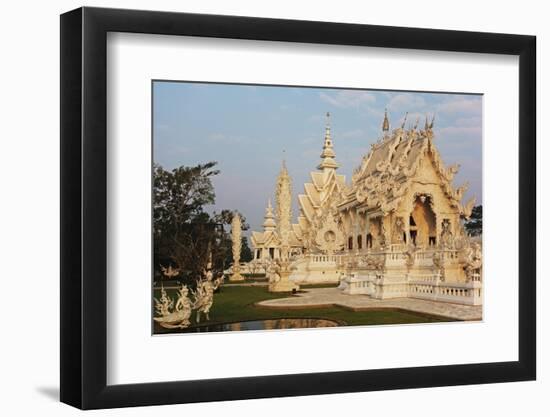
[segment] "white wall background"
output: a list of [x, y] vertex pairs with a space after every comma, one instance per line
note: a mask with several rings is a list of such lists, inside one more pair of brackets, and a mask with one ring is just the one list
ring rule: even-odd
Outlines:
[[[0, 207], [0, 277], [2, 281], [0, 316], [2, 327], [0, 350], [0, 409], [4, 415], [74, 415], [77, 411], [58, 402], [59, 290], [59, 14], [82, 5], [78, 1], [61, 0], [56, 2], [10, 2], [3, 5], [1, 24], [0, 98], [1, 142], [0, 160], [2, 200]], [[149, 0], [99, 1], [88, 0], [85, 5], [191, 12], [242, 15], [467, 30], [535, 34], [538, 38], [538, 85], [539, 241], [538, 258], [542, 259], [549, 248], [550, 221], [539, 214], [550, 209], [549, 194], [543, 192], [543, 186], [550, 174], [550, 165], [541, 163], [550, 155], [549, 145], [541, 140], [547, 130], [541, 121], [550, 96], [549, 84], [542, 74], [549, 73], [550, 34], [543, 3], [527, 0], [520, 2], [485, 2], [464, 0], [450, 4], [439, 1], [377, 1], [370, 4], [343, 0], [302, 2], [284, 0], [261, 2], [251, 0], [153, 1]], [[550, 315], [550, 303], [545, 303], [544, 293], [550, 293], [550, 287], [545, 277], [550, 271], [550, 265], [539, 262], [538, 307], [538, 381], [534, 382], [277, 399], [186, 405], [158, 408], [148, 408], [99, 411], [98, 415], [151, 415], [161, 413], [212, 415], [298, 415], [302, 413], [331, 416], [346, 412], [413, 416], [460, 415], [548, 415], [550, 408], [544, 394], [550, 390], [550, 367], [548, 358], [550, 331], [545, 319]]]

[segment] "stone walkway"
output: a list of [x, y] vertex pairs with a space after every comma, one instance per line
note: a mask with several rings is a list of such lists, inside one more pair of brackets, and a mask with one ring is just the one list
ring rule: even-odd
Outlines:
[[394, 309], [410, 311], [465, 321], [473, 321], [482, 319], [482, 306], [471, 306], [439, 302], [410, 298], [403, 298], [387, 300], [377, 300], [365, 295], [346, 295], [341, 293], [339, 289], [335, 288], [321, 288], [317, 289], [304, 289], [305, 292], [286, 298], [269, 300], [258, 302], [257, 305], [274, 308], [297, 308], [338, 306], [355, 311], [361, 311], [383, 309]]

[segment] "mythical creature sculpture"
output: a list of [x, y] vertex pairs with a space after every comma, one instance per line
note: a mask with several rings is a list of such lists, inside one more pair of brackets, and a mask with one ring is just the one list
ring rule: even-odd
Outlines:
[[181, 270], [172, 267], [170, 264], [168, 268], [167, 268], [162, 265], [160, 265], [161, 271], [163, 274], [167, 279], [171, 279], [179, 275], [180, 271]]
[[454, 196], [456, 201], [461, 201], [465, 193], [469, 187], [469, 183], [467, 182], [462, 185], [458, 187], [455, 191], [455, 195]]
[[160, 300], [155, 299], [155, 307], [159, 316], [153, 319], [163, 327], [171, 329], [176, 328], [187, 328], [190, 324], [190, 318], [192, 311], [192, 304], [188, 296], [188, 286], [182, 285], [178, 291], [174, 310], [172, 312], [173, 301], [167, 294], [164, 288], [161, 289], [161, 295]]
[[473, 208], [475, 204], [476, 200], [475, 197], [473, 197], [463, 206], [462, 207], [462, 213], [465, 218], [468, 219], [471, 217]]
[[411, 242], [409, 242], [406, 246], [406, 250], [405, 250], [404, 254], [406, 258], [406, 262], [405, 263], [408, 269], [410, 269], [413, 265], [414, 267], [415, 259], [415, 254], [418, 248]]
[[451, 227], [450, 220], [448, 219], [444, 219], [442, 223], [441, 239], [440, 240], [442, 246], [446, 249], [451, 249], [453, 246], [453, 236], [451, 231]]
[[385, 228], [383, 220], [381, 222], [379, 239], [379, 243], [380, 247], [382, 250], [386, 249], [387, 243], [388, 245], [387, 232]]
[[366, 255], [368, 256], [361, 257], [359, 261], [360, 266], [367, 268], [367, 269], [380, 270], [384, 267], [384, 261], [383, 257], [370, 255]]
[[399, 244], [403, 243], [404, 231], [404, 224], [403, 217], [396, 217], [394, 225], [393, 236], [393, 241], [398, 244]]
[[280, 273], [281, 267], [281, 263], [279, 259], [277, 259], [271, 263], [268, 268], [268, 273], [267, 271], [269, 283], [272, 284], [279, 282], [281, 278]]
[[466, 274], [468, 282], [472, 280], [474, 274], [479, 274], [482, 266], [482, 252], [481, 247], [479, 243], [474, 243], [466, 250], [466, 254], [465, 265], [464, 270]]
[[161, 295], [160, 299], [154, 299], [155, 301], [155, 308], [157, 312], [158, 315], [163, 316], [169, 315], [173, 306], [173, 300], [169, 297], [168, 296], [166, 291], [163, 286], [162, 288], [161, 286]]
[[196, 311], [196, 322], [200, 324], [201, 313], [205, 315], [206, 319], [209, 320], [209, 312], [213, 304], [213, 300], [214, 286], [212, 282], [207, 279], [199, 281], [197, 285], [197, 289], [192, 292], [194, 298], [193, 307]]
[[196, 290], [192, 292], [194, 300], [193, 303], [193, 308], [196, 309], [196, 322], [200, 324], [201, 313], [205, 315], [206, 319], [209, 320], [209, 313], [214, 301], [214, 293], [219, 287], [223, 281], [223, 275], [213, 280], [213, 273], [209, 270], [205, 272], [205, 278], [198, 281]]

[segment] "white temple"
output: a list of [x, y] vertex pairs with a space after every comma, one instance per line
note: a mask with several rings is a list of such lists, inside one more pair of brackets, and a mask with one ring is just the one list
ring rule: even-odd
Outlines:
[[[418, 120], [413, 128], [405, 129], [405, 124], [391, 131], [386, 112], [382, 125], [382, 134], [353, 173], [351, 184], [347, 184], [344, 176], [336, 173], [338, 168], [328, 117], [320, 163], [315, 171], [311, 172], [311, 182], [304, 184], [304, 194], [298, 195], [299, 212], [296, 224], [286, 225], [291, 217], [290, 205], [281, 199], [277, 192], [276, 217], [269, 201], [262, 232], [253, 232], [251, 239], [254, 250], [254, 260], [250, 262], [251, 269], [260, 267], [269, 274], [270, 265], [281, 258], [283, 242], [282, 230], [289, 230], [286, 235], [290, 264], [290, 280], [298, 284], [311, 283], [338, 283], [345, 294], [365, 294], [378, 299], [410, 297], [465, 304], [478, 305], [482, 303], [481, 263], [481, 242], [472, 242], [465, 232], [462, 222], [470, 216], [475, 200], [462, 205], [462, 199], [468, 184], [455, 188], [452, 183], [459, 165], [445, 167], [434, 143], [433, 122], [426, 121], [423, 129], [418, 129]], [[277, 181], [277, 190], [284, 184], [290, 189], [292, 183], [284, 162]]]

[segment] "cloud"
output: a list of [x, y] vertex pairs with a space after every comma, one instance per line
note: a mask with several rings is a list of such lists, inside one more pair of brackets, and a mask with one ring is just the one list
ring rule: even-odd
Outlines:
[[400, 111], [417, 110], [424, 107], [426, 103], [424, 98], [417, 94], [406, 93], [402, 93], [396, 95], [391, 98], [387, 105], [388, 111]]
[[458, 97], [444, 102], [438, 105], [437, 110], [438, 113], [447, 114], [481, 114], [481, 99], [478, 97], [474, 98]]
[[334, 135], [339, 138], [346, 139], [359, 138], [357, 137], [365, 136], [365, 132], [361, 129], [355, 129], [351, 130], [345, 131], [337, 135]]
[[447, 126], [449, 127], [444, 127], [438, 130], [439, 135], [457, 136], [470, 137], [481, 137], [482, 131], [481, 126]]
[[365, 104], [374, 103], [376, 102], [376, 98], [374, 94], [364, 91], [346, 90], [333, 94], [323, 92], [319, 93], [321, 100], [332, 105], [336, 107], [343, 108], [356, 108], [361, 106]]
[[454, 125], [466, 127], [481, 127], [482, 125], [482, 120], [480, 116], [475, 116], [471, 117], [467, 117], [459, 118], [454, 122]]
[[366, 108], [366, 112], [367, 116], [374, 116], [374, 118], [382, 120], [382, 119], [384, 115], [384, 108], [380, 108], [369, 106]]

